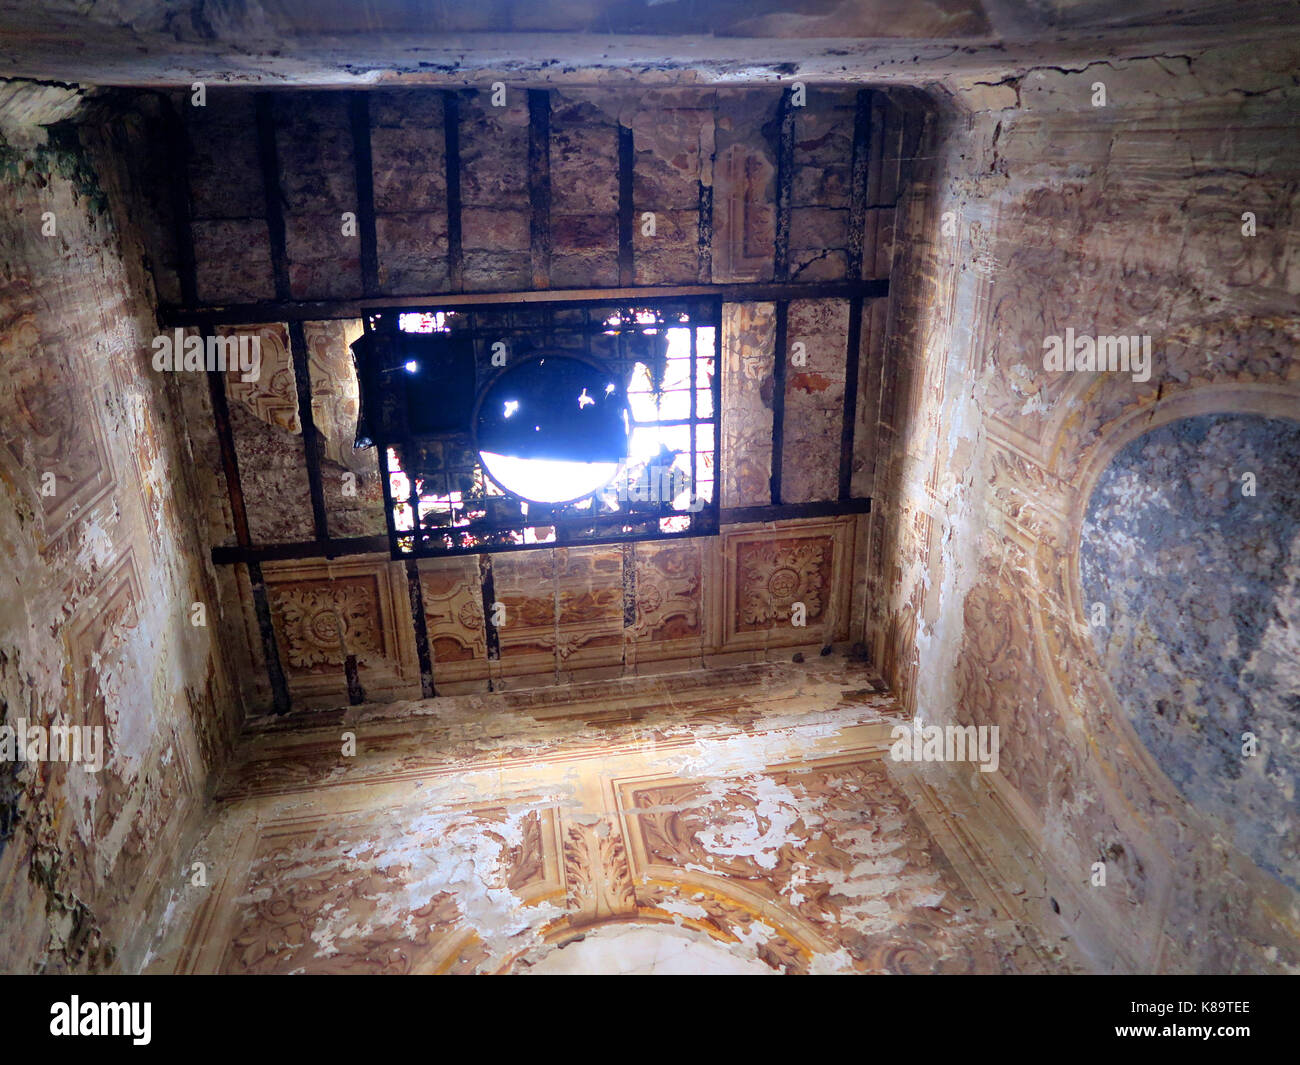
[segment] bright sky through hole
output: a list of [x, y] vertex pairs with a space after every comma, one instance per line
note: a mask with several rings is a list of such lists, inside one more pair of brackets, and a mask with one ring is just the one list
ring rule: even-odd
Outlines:
[[[670, 327], [667, 332], [667, 362], [662, 383], [665, 394], [655, 395], [649, 368], [639, 363], [626, 391], [631, 414], [629, 457], [633, 462], [646, 462], [668, 452], [678, 456], [672, 460], [682, 474], [689, 474], [690, 432], [687, 426], [637, 426], [637, 422], [687, 418], [690, 413], [690, 330]], [[619, 472], [617, 463], [586, 463], [539, 459], [525, 459], [482, 451], [481, 457], [493, 479], [520, 497], [543, 503], [559, 503], [581, 498], [603, 487]], [[712, 402], [703, 372], [694, 386], [703, 389], [701, 408]], [[713, 341], [711, 329], [701, 329], [700, 350], [711, 351]], [[503, 414], [509, 418], [521, 409], [518, 400], [507, 400]], [[578, 400], [580, 408], [595, 402], [585, 389]], [[612, 382], [605, 389], [608, 395], [617, 388]]]
[[[706, 363], [711, 364], [715, 333], [712, 327], [700, 327], [698, 333], [700, 360], [696, 381], [690, 381], [690, 329], [670, 326], [664, 330], [667, 342], [661, 394], [655, 391], [649, 367], [639, 362], [627, 383], [626, 396], [631, 417], [628, 463], [631, 470], [657, 462], [670, 462], [689, 482], [691, 437], [688, 425], [656, 426], [643, 424], [659, 420], [684, 420], [690, 417], [690, 390], [697, 389], [697, 416], [709, 418], [713, 413]], [[481, 451], [481, 461], [494, 480], [519, 497], [541, 503], [559, 503], [581, 499], [609, 484], [619, 472], [620, 464], [604, 462], [588, 463], [540, 459], [525, 459]], [[447, 325], [443, 314], [402, 313], [399, 328], [405, 331], [423, 333], [446, 331]], [[504, 401], [503, 417], [510, 418], [517, 414], [528, 417], [518, 398]], [[596, 402], [585, 389], [577, 401], [580, 408]], [[701, 441], [701, 450], [711, 452], [714, 445], [711, 431]], [[648, 312], [637, 317], [642, 326], [652, 324], [655, 316]], [[420, 368], [412, 361], [404, 367], [413, 374]], [[617, 389], [611, 381], [604, 390], [607, 396]], [[621, 325], [621, 319], [610, 319], [610, 327]], [[688, 499], [689, 485], [685, 485], [681, 499]], [[710, 492], [707, 482], [701, 489]]]
[[490, 475], [500, 483], [524, 498], [543, 503], [560, 503], [586, 496], [603, 486], [614, 476], [620, 465], [616, 463], [586, 463], [541, 459], [523, 459], [483, 451], [480, 455]]

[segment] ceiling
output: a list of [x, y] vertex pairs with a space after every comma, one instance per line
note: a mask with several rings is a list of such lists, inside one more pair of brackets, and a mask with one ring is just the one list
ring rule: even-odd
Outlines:
[[528, 84], [749, 83], [796, 76], [825, 80], [938, 84], [951, 77], [1000, 77], [1031, 66], [1091, 58], [1099, 48], [1117, 58], [1214, 42], [1229, 23], [1238, 37], [1266, 39], [1294, 21], [1294, 6], [1281, 0], [1191, 0], [1172, 8], [1162, 0], [1139, 0], [1121, 5], [1102, 0], [1040, 0], [1028, 4], [997, 0], [825, 0], [696, 3], [692, 0], [577, 0], [539, 5], [506, 0], [477, 4], [380, 2], [299, 4], [144, 1], [85, 5], [66, 0], [34, 4], [7, 0], [0, 4], [0, 75], [84, 85], [190, 85], [193, 81], [321, 86], [391, 83], [466, 84], [494, 75]]
[[[854, 644], [862, 630], [861, 575], [868, 563], [866, 511], [874, 483], [895, 214], [923, 134], [924, 113], [910, 97], [813, 87], [799, 108], [779, 89], [509, 92], [499, 108], [488, 91], [256, 92], [214, 88], [199, 107], [187, 95], [123, 95], [116, 103], [158, 135], [152, 151], [135, 152], [130, 162], [154, 218], [149, 256], [167, 324], [256, 337], [261, 351], [260, 376], [174, 374], [196, 463], [202, 527], [220, 576], [224, 633], [241, 661], [245, 703], [253, 712], [506, 688], [805, 655]], [[568, 291], [668, 293], [689, 285], [723, 294], [722, 331], [721, 537], [414, 561], [391, 560], [376, 448], [353, 448], [359, 396], [350, 348], [372, 306], [435, 306], [439, 300], [554, 297]], [[801, 344], [800, 362], [776, 357]]]

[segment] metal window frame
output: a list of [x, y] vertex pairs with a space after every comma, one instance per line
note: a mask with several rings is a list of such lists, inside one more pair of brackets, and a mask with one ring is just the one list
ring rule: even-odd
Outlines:
[[[444, 314], [460, 316], [465, 325], [452, 331], [477, 345], [507, 336], [536, 335], [550, 348], [558, 335], [583, 335], [583, 346], [572, 353], [594, 360], [601, 357], [592, 350], [592, 335], [605, 332], [595, 315], [602, 311], [637, 310], [690, 314], [689, 323], [664, 328], [689, 328], [689, 417], [634, 423], [643, 427], [685, 425], [689, 427], [691, 489], [698, 483], [698, 433], [701, 427], [711, 427], [713, 440], [713, 489], [710, 499], [696, 512], [665, 508], [638, 510], [634, 504], [622, 531], [609, 531], [607, 527], [620, 524], [618, 514], [600, 518], [572, 513], [581, 500], [555, 507], [559, 520], [494, 523], [490, 517], [470, 525], [425, 525], [415, 484], [407, 500], [393, 499], [389, 450], [411, 446], [412, 440], [389, 440], [376, 430], [375, 443], [384, 501], [389, 556], [400, 561], [592, 545], [669, 540], [718, 535], [721, 526], [722, 448], [722, 403], [723, 297], [717, 294], [657, 295], [558, 300], [523, 305], [516, 299], [458, 305], [454, 297], [444, 301], [403, 301], [369, 308], [361, 321], [367, 335], [381, 329], [397, 331], [401, 314]], [[698, 409], [700, 360], [713, 358], [710, 416], [701, 416]], [[497, 537], [518, 534], [529, 528], [553, 528], [553, 539], [538, 543], [500, 542]], [[532, 316], [541, 324], [482, 325], [481, 318], [495, 314]], [[411, 504], [414, 529], [398, 529], [395, 509], [403, 503]], [[666, 531], [659, 527], [659, 518], [685, 518], [689, 523], [686, 529]], [[710, 354], [699, 350], [699, 329], [713, 329], [713, 346]], [[547, 510], [507, 490], [501, 498], [512, 504], [523, 502], [545, 515]], [[581, 323], [556, 322], [557, 312], [582, 310]], [[493, 380], [479, 376], [476, 365], [476, 400]], [[485, 480], [491, 478], [477, 461], [475, 468]]]

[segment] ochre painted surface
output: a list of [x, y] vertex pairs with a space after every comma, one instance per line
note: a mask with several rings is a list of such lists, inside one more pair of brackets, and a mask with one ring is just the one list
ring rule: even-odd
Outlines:
[[[783, 972], [1026, 972], [1070, 970], [1071, 958], [1043, 945], [985, 885], [968, 852], [950, 841], [951, 860], [918, 810], [918, 785], [894, 779], [886, 748], [898, 710], [870, 671], [829, 658], [807, 667], [755, 667], [583, 685], [559, 691], [451, 698], [319, 716], [258, 731], [221, 789], [211, 829], [192, 856], [211, 870], [207, 887], [183, 887], [173, 897], [177, 918], [156, 949], [154, 971], [250, 973], [523, 972], [582, 935], [632, 924], [671, 927], [717, 947], [721, 956]], [[346, 733], [356, 739], [356, 756], [343, 755]]]

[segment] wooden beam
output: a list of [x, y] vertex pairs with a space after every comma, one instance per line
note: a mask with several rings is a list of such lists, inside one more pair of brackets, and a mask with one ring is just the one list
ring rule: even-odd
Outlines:
[[635, 153], [632, 129], [619, 125], [618, 130], [618, 238], [619, 282], [622, 287], [635, 285], [634, 204], [634, 175]]
[[211, 556], [214, 563], [220, 565], [239, 563], [252, 560], [265, 561], [277, 561], [321, 558], [326, 559], [380, 553], [388, 554], [392, 551], [389, 536], [385, 534], [374, 536], [330, 539], [324, 542], [314, 540], [301, 542], [264, 545], [253, 548], [219, 546], [212, 549]]
[[247, 567], [268, 676], [271, 688], [273, 711], [277, 714], [287, 713], [292, 707], [278, 649], [261, 562], [249, 561]]
[[795, 120], [790, 90], [786, 90], [782, 96], [780, 106], [780, 120], [777, 145], [774, 270], [774, 280], [781, 282], [789, 280], [789, 248], [791, 217]]
[[847, 277], [855, 280], [862, 277], [864, 258], [865, 224], [867, 214], [869, 174], [871, 151], [871, 127], [872, 91], [866, 89], [857, 91], [851, 169], [848, 264]]
[[[625, 670], [631, 665], [635, 665], [637, 598], [636, 545], [634, 541], [621, 544], [621, 575], [623, 610], [621, 641], [621, 663]], [[629, 663], [629, 648], [633, 649], [633, 662]]]
[[771, 468], [770, 481], [770, 501], [773, 506], [781, 505], [783, 461], [784, 426], [788, 315], [788, 301], [777, 301], [775, 312], [775, 329], [772, 403], [773, 407]]
[[703, 284], [709, 284], [712, 280], [713, 203], [713, 186], [698, 182], [698, 279]]
[[224, 372], [212, 370], [207, 375], [216, 431], [232, 514], [232, 522], [238, 547], [247, 565], [255, 612], [271, 689], [274, 711], [279, 714], [287, 712], [291, 706], [287, 686], [279, 656], [261, 565], [251, 546], [251, 538], [225, 388]]
[[[864, 89], [857, 91], [851, 168], [848, 271], [849, 279], [861, 279], [864, 267], [865, 226], [867, 214], [871, 134], [872, 92]], [[845, 369], [845, 382], [841, 432], [838, 489], [839, 498], [846, 501], [852, 494], [852, 471], [859, 383], [859, 373], [864, 301], [862, 296], [856, 295], [850, 299]]]
[[[211, 370], [206, 372], [215, 427], [231, 511], [233, 528], [237, 544], [243, 549], [252, 544], [231, 422], [223, 372], [218, 370]], [[204, 332], [203, 337], [206, 348], [208, 334]]]
[[[314, 541], [246, 548], [220, 547], [212, 549], [212, 561], [218, 565], [269, 560], [329, 558], [391, 551], [387, 536], [331, 540], [325, 547]], [[787, 521], [870, 512], [870, 501], [867, 497], [845, 500], [729, 508], [719, 510], [721, 526], [756, 522]], [[530, 550], [553, 549], [557, 546], [589, 546], [597, 544], [629, 544], [716, 535], [716, 529], [679, 536], [648, 537], [645, 541], [614, 537], [607, 537], [558, 545], [554, 543], [503, 546], [486, 550], [480, 547], [448, 553], [461, 555], [476, 554], [480, 559], [480, 577], [487, 582], [484, 586], [484, 610], [490, 613], [494, 595], [491, 582], [490, 563], [483, 562], [492, 554]], [[489, 646], [499, 646], [499, 638], [494, 628], [489, 631]]]
[[329, 540], [328, 521], [324, 498], [321, 465], [323, 441], [314, 421], [308, 351], [303, 322], [290, 322], [289, 327], [290, 346], [295, 382], [299, 416], [316, 541], [323, 543]]
[[464, 287], [463, 266], [462, 213], [460, 163], [460, 102], [455, 90], [446, 90], [442, 92], [443, 110], [447, 222], [448, 242], [448, 278], [450, 287], [459, 293]]
[[289, 301], [292, 297], [288, 264], [283, 194], [280, 186], [278, 154], [273, 112], [273, 95], [260, 91], [255, 98], [258, 158], [262, 174], [265, 212], [269, 238], [276, 299]]
[[178, 278], [182, 303], [188, 305], [197, 304], [197, 268], [192, 226], [191, 192], [188, 169], [190, 158], [188, 134], [183, 116], [169, 96], [163, 94], [162, 101], [165, 133], [169, 147], [169, 153], [175, 165], [175, 179], [170, 183], [173, 220], [173, 235], [176, 249]]
[[[478, 556], [480, 574], [481, 594], [487, 656], [489, 660], [500, 660], [500, 652], [499, 633], [494, 621], [494, 605], [496, 601], [491, 554], [483, 553]], [[492, 682], [489, 677], [489, 688]]]
[[532, 275], [532, 284], [535, 289], [549, 289], [552, 245], [550, 216], [551, 210], [550, 131], [551, 104], [549, 90], [528, 90], [529, 120], [528, 179], [530, 203], [530, 244]]
[[434, 698], [437, 693], [434, 685], [433, 662], [428, 635], [422, 588], [419, 573], [418, 562], [414, 559], [407, 559], [405, 566], [417, 657], [420, 673], [422, 698]]
[[762, 522], [789, 521], [864, 513], [869, 513], [871, 502], [869, 498], [827, 501], [773, 506], [760, 506], [733, 508], [724, 508], [721, 512], [721, 524], [728, 525]]
[[354, 320], [379, 311], [430, 309], [449, 310], [481, 306], [541, 303], [577, 303], [603, 300], [630, 301], [667, 299], [698, 296], [719, 298], [725, 302], [768, 302], [794, 299], [881, 298], [889, 295], [889, 280], [844, 281], [775, 283], [771, 282], [648, 286], [624, 286], [612, 288], [551, 289], [516, 292], [438, 293], [392, 297], [305, 301], [279, 300], [254, 303], [188, 307], [166, 306], [159, 310], [160, 321], [166, 328], [228, 324], [242, 325], [298, 321]]
[[838, 494], [842, 501], [851, 498], [852, 466], [855, 437], [863, 311], [863, 301], [860, 296], [850, 299], [847, 345], [845, 368], [846, 372], [843, 405], [840, 447], [840, 461], [838, 483]]
[[[623, 592], [623, 627], [625, 635], [633, 630], [636, 624], [637, 592], [635, 542], [626, 542], [622, 544], [621, 558], [622, 564], [621, 568]], [[624, 647], [624, 662], [626, 662], [626, 641]]]
[[358, 234], [360, 245], [360, 263], [363, 293], [367, 296], [376, 296], [379, 292], [377, 236], [374, 197], [369, 99], [368, 92], [358, 91], [350, 94], [350, 120], [353, 146]]
[[[219, 451], [236, 540], [240, 551], [251, 551], [251, 536], [226, 392], [224, 372], [213, 370], [206, 375]], [[182, 299], [197, 299], [197, 266], [190, 220], [191, 192], [188, 179], [189, 145], [183, 116], [169, 107], [172, 144], [179, 172], [173, 191], [174, 219]], [[248, 559], [247, 570], [274, 712], [281, 715], [290, 709], [291, 703], [280, 657], [260, 562]], [[206, 350], [211, 330], [205, 327], [200, 333]]]
[[358, 662], [356, 654], [346, 654], [344, 666], [350, 705], [360, 705], [365, 702], [365, 694], [359, 678]]

